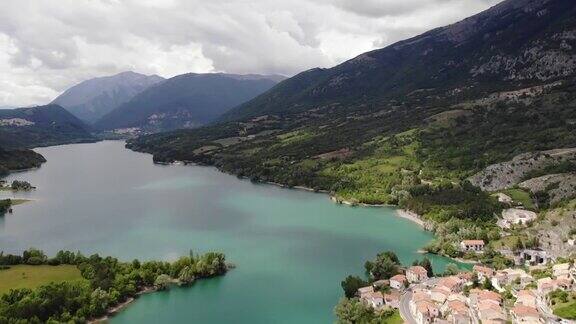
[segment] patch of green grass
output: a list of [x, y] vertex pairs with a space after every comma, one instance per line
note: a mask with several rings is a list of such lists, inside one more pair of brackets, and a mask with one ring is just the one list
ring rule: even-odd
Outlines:
[[12, 289], [23, 288], [35, 288], [48, 283], [53, 282], [84, 280], [76, 266], [72, 265], [61, 265], [57, 266], [41, 265], [36, 266], [30, 265], [16, 265], [11, 267], [8, 269], [0, 270], [0, 295], [6, 293]]
[[399, 310], [396, 310], [392, 316], [386, 319], [385, 324], [399, 324], [404, 323], [404, 322], [399, 312]]
[[567, 319], [576, 320], [576, 300], [571, 300], [573, 301], [558, 306], [554, 309], [553, 313], [558, 316], [562, 318]]
[[521, 203], [526, 209], [535, 210], [535, 206], [529, 193], [521, 189], [514, 189], [516, 188], [512, 189], [504, 190], [503, 193], [511, 197], [515, 203], [516, 202]]
[[281, 145], [287, 145], [299, 142], [305, 141], [310, 139], [315, 136], [311, 132], [300, 130], [297, 131], [295, 131], [279, 135], [276, 137], [282, 141], [280, 141]]

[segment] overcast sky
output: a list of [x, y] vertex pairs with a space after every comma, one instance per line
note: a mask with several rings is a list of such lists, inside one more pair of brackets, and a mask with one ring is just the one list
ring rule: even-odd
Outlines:
[[93, 77], [109, 75], [128, 70], [169, 77], [188, 72], [214, 72], [280, 74], [289, 76], [312, 67], [330, 67], [366, 51], [381, 47], [436, 27], [452, 23], [492, 6], [501, 0], [1, 0], [0, 9], [0, 106], [24, 106], [48, 103], [65, 89], [79, 82]]

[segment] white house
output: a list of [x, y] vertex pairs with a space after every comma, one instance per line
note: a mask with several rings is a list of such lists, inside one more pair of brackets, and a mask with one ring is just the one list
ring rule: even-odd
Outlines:
[[400, 275], [396, 275], [391, 278], [390, 279], [390, 287], [396, 289], [404, 289], [407, 282], [407, 279], [405, 275], [398, 274]]
[[460, 246], [461, 251], [466, 252], [482, 252], [484, 249], [485, 244], [483, 240], [465, 240], [461, 241]]
[[377, 310], [382, 308], [384, 305], [384, 297], [382, 293], [380, 292], [370, 292], [372, 293], [367, 293], [363, 295], [360, 299], [368, 305]]

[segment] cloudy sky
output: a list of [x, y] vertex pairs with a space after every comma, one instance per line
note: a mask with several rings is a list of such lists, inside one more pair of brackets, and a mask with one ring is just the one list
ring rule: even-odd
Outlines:
[[330, 67], [363, 52], [384, 46], [435, 27], [452, 23], [492, 6], [501, 0], [2, 0], [0, 11], [0, 106], [25, 106], [47, 103], [68, 87], [88, 78], [113, 74], [128, 70], [167, 77], [188, 72], [219, 72], [281, 74], [289, 76], [312, 67]]

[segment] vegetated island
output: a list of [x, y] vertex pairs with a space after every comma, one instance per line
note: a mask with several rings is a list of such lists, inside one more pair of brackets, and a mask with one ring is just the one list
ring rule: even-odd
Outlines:
[[131, 262], [124, 262], [112, 257], [102, 257], [97, 254], [85, 256], [79, 252], [59, 251], [54, 258], [48, 258], [43, 251], [31, 248], [19, 255], [0, 253], [0, 323], [11, 323], [71, 322], [78, 323], [103, 321], [130, 303], [140, 294], [165, 289], [172, 285], [190, 285], [200, 279], [224, 275], [231, 266], [226, 264], [224, 254], [215, 252], [196, 255], [191, 251], [188, 256], [183, 256], [174, 262], [158, 261], [140, 261], [136, 259]]
[[[10, 185], [6, 185], [5, 181], [0, 180], [0, 190], [21, 191], [29, 191], [35, 188], [28, 182], [24, 181], [14, 180]], [[0, 217], [5, 215], [7, 213], [12, 213], [12, 206], [18, 205], [29, 201], [31, 200], [26, 199], [13, 199], [7, 198], [9, 199], [0, 199]]]

